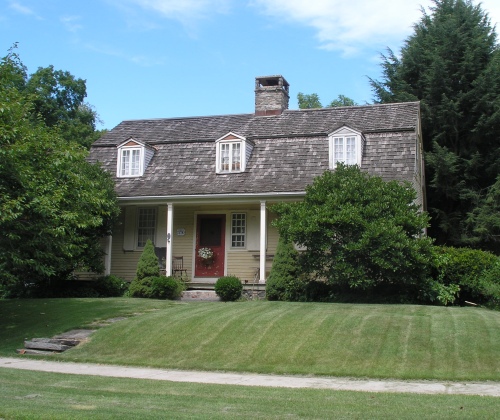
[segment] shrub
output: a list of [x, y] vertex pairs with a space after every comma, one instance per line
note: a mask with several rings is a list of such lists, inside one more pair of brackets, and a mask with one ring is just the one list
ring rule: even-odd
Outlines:
[[153, 287], [153, 282], [155, 278], [160, 276], [152, 276], [150, 277], [146, 277], [140, 280], [136, 278], [132, 281], [129, 287], [129, 293], [130, 297], [151, 298], [153, 294], [152, 285]]
[[300, 301], [305, 300], [305, 284], [299, 280], [299, 270], [297, 261], [298, 257], [298, 253], [291, 242], [286, 240], [284, 236], [280, 236], [277, 247], [270, 274], [266, 282], [266, 298], [269, 300], [294, 301]]
[[491, 280], [486, 280], [486, 278], [491, 279], [495, 276], [496, 267], [499, 263], [498, 257], [491, 253], [484, 251], [467, 248], [441, 247], [434, 247], [434, 280], [445, 286], [458, 285], [461, 291], [458, 294], [460, 303], [463, 304], [467, 301], [471, 301], [477, 303], [487, 303], [491, 296], [485, 293], [487, 286], [487, 282], [494, 284]]
[[241, 297], [243, 288], [241, 281], [238, 277], [232, 276], [226, 276], [218, 279], [215, 285], [215, 291], [222, 301], [236, 301]]
[[402, 184], [396, 181], [386, 182], [380, 177], [367, 174], [354, 165], [339, 164], [335, 171], [326, 171], [320, 176], [315, 178], [312, 185], [307, 186], [304, 201], [278, 204], [272, 207], [279, 217], [273, 223], [281, 235], [307, 248], [300, 258], [301, 269], [312, 277], [334, 284], [347, 285], [352, 289], [367, 290], [382, 284], [390, 286], [401, 285], [404, 289], [420, 283], [428, 277], [428, 272], [431, 267], [431, 239], [421, 236], [422, 230], [428, 226], [429, 216], [415, 204], [416, 192], [409, 183]]
[[141, 297], [148, 298], [152, 297], [153, 292], [152, 289], [153, 280], [152, 279], [160, 276], [160, 271], [158, 259], [154, 251], [154, 244], [148, 239], [137, 265], [136, 276], [129, 286], [130, 297]]
[[314, 280], [307, 283], [305, 287], [305, 293], [307, 301], [318, 302], [329, 302], [334, 300], [335, 296], [335, 290], [334, 286], [323, 281]]
[[171, 276], [168, 277], [164, 276], [157, 277], [152, 277], [151, 296], [152, 298], [163, 299], [171, 299], [171, 300], [179, 298], [185, 289], [185, 284], [181, 279]]
[[485, 305], [494, 308], [500, 307], [500, 260], [497, 260], [490, 269], [484, 271], [482, 277], [481, 281], [479, 283], [479, 290], [484, 300]]
[[119, 297], [123, 296], [128, 289], [129, 285], [125, 280], [117, 276], [111, 275], [101, 276], [94, 282], [93, 287], [98, 293], [100, 297]]
[[138, 262], [136, 273], [136, 277], [140, 280], [146, 277], [160, 276], [160, 270], [158, 258], [155, 253], [154, 246], [152, 242], [148, 239]]

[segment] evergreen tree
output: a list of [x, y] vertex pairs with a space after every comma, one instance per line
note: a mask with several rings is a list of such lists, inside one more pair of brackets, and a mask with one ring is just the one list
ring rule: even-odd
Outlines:
[[285, 236], [280, 236], [277, 246], [276, 252], [270, 274], [266, 282], [266, 297], [270, 300], [298, 300], [304, 294], [301, 285], [299, 278], [298, 253], [292, 242], [286, 239]]
[[429, 14], [424, 11], [421, 20], [414, 26], [414, 33], [404, 42], [399, 57], [390, 50], [382, 61], [383, 77], [381, 81], [370, 80], [377, 102], [383, 103], [421, 100], [422, 126], [428, 187], [428, 206], [433, 219], [430, 232], [441, 244], [460, 245], [471, 243], [490, 249], [492, 242], [483, 242], [473, 222], [478, 219], [470, 216], [485, 202], [485, 195], [496, 181], [500, 166], [500, 62], [496, 34], [485, 12], [469, 0], [435, 0]]

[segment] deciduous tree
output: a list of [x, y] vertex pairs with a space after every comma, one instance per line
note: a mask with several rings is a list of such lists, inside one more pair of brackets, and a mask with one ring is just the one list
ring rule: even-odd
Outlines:
[[307, 249], [301, 255], [300, 265], [314, 278], [324, 279], [333, 284], [346, 284], [353, 288], [365, 289], [383, 284], [414, 285], [425, 281], [431, 258], [431, 239], [421, 236], [429, 221], [427, 213], [422, 213], [414, 202], [416, 193], [409, 183], [402, 185], [396, 181], [386, 182], [379, 177], [367, 175], [356, 166], [347, 166], [340, 164], [335, 171], [327, 171], [306, 188], [306, 194], [303, 202], [278, 204], [273, 209], [278, 215], [275, 225], [281, 235]]
[[8, 287], [15, 283], [45, 281], [66, 276], [78, 267], [84, 266], [97, 271], [102, 270], [102, 252], [99, 239], [111, 232], [112, 225], [118, 213], [113, 181], [110, 176], [97, 166], [86, 162], [87, 151], [79, 144], [62, 138], [58, 129], [47, 127], [42, 118], [32, 118], [35, 106], [33, 95], [27, 95], [20, 83], [20, 70], [24, 68], [16, 54], [11, 51], [0, 62], [0, 286]]

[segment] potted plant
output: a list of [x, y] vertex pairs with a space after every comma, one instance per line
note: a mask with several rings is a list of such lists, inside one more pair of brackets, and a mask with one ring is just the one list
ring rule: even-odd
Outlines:
[[214, 257], [214, 253], [212, 249], [207, 247], [203, 247], [198, 250], [198, 256], [203, 264], [207, 266], [211, 265], [213, 263]]

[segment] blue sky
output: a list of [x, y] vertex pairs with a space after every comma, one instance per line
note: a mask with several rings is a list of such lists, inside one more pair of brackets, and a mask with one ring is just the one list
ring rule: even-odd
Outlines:
[[[40, 66], [54, 65], [55, 69], [66, 70], [87, 82], [87, 100], [96, 110], [104, 123], [97, 128], [111, 128], [126, 119], [159, 118], [228, 114], [251, 113], [254, 109], [254, 80], [256, 76], [282, 74], [290, 84], [290, 109], [297, 109], [297, 92], [317, 93], [324, 105], [343, 93], [362, 105], [373, 100], [368, 77], [380, 78], [380, 54], [388, 47], [398, 51], [404, 39], [412, 33], [412, 25], [421, 17], [420, 6], [429, 7], [431, 0], [86, 0], [0, 0], [0, 48], [3, 57], [15, 42], [19, 43], [18, 53], [31, 74]], [[500, 0], [482, 0], [482, 6], [489, 14], [493, 24], [500, 22]]]

